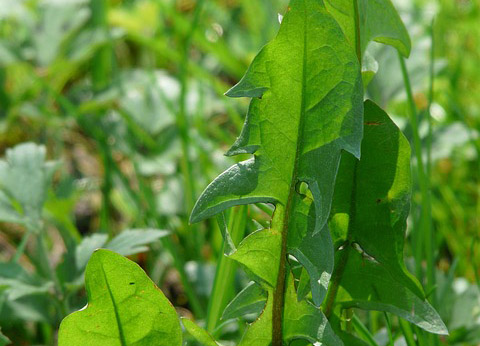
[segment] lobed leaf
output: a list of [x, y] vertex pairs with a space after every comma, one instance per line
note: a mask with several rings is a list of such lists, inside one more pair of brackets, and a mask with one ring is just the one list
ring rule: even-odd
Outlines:
[[[355, 53], [335, 19], [327, 11], [322, 1], [312, 0], [292, 0], [283, 20], [277, 37], [260, 51], [239, 83], [227, 92], [228, 97], [252, 97], [243, 130], [226, 155], [253, 154], [253, 158], [230, 167], [208, 186], [198, 200], [191, 214], [191, 221], [196, 222], [214, 215], [233, 205], [256, 203], [271, 203], [276, 205], [271, 228], [255, 232], [244, 239], [230, 257], [243, 265], [267, 293], [267, 301], [258, 319], [248, 327], [240, 345], [271, 345], [274, 319], [278, 328], [278, 308], [273, 312], [275, 294], [283, 291], [286, 255], [290, 252], [304, 266], [309, 274], [314, 303], [319, 306], [324, 298], [333, 268], [333, 255], [332, 242], [326, 225], [331, 206], [335, 179], [342, 151], [347, 151], [359, 158], [363, 128], [363, 92], [360, 65]], [[319, 309], [304, 301], [298, 302], [294, 293], [295, 308], [288, 314], [307, 322], [306, 329], [296, 329], [285, 320], [283, 326], [286, 339], [301, 338], [325, 344], [338, 345], [342, 342], [329, 334], [328, 322]], [[298, 188], [303, 182], [309, 186], [307, 197]], [[303, 315], [296, 317], [297, 308]]]
[[163, 345], [168, 346], [182, 345], [182, 334], [180, 324], [175, 310], [168, 300], [137, 264], [109, 250], [97, 250], [92, 256], [87, 266], [85, 277], [88, 304], [85, 308], [66, 317], [61, 324], [59, 334], [59, 346], [113, 345], [159, 346]]
[[358, 157], [362, 133], [362, 89], [359, 62], [338, 25], [320, 2], [312, 0], [293, 0], [284, 18], [278, 36], [257, 55], [246, 74], [239, 83], [227, 92], [228, 97], [253, 97], [241, 135], [226, 155], [245, 153], [254, 154], [254, 158], [232, 166], [213, 181], [200, 196], [192, 212], [191, 221], [196, 222], [211, 216], [233, 205], [263, 202], [286, 205], [292, 188], [298, 182], [306, 182], [314, 196], [317, 220], [315, 233], [320, 231], [326, 222], [330, 208], [330, 202], [341, 150], [347, 150]]
[[346, 308], [353, 307], [391, 312], [409, 321], [430, 332], [441, 334], [447, 333], [445, 326], [436, 312], [427, 302], [420, 284], [407, 270], [403, 261], [403, 253], [406, 222], [410, 206], [411, 175], [410, 170], [410, 147], [408, 141], [390, 119], [387, 114], [371, 101], [365, 101], [365, 135], [362, 144], [362, 158], [359, 162], [352, 156], [345, 153], [338, 173], [331, 220], [329, 224], [334, 242], [337, 248], [335, 275], [340, 275], [339, 281], [341, 286], [336, 303]]
[[403, 56], [409, 57], [411, 49], [411, 43], [409, 35], [398, 13], [390, 0], [325, 0], [325, 4], [328, 10], [341, 26], [346, 36], [354, 47], [356, 47], [358, 38], [356, 34], [355, 11], [355, 1], [358, 5], [360, 46], [362, 57], [365, 52], [369, 42], [374, 41], [392, 46], [398, 50]]

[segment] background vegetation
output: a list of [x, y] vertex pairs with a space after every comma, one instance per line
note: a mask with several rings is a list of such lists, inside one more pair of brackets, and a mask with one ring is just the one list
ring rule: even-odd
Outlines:
[[[0, 154], [7, 157], [0, 164], [0, 321], [2, 332], [16, 345], [55, 345], [57, 327], [63, 316], [84, 306], [83, 271], [88, 258], [95, 247], [108, 247], [137, 261], [173, 303], [181, 315], [193, 317], [220, 340], [236, 340], [243, 330], [220, 317], [228, 301], [249, 282], [229, 259], [222, 260], [223, 242], [216, 220], [190, 226], [187, 219], [197, 197], [209, 181], [234, 161], [222, 155], [240, 132], [249, 100], [229, 99], [222, 94], [239, 79], [261, 46], [274, 36], [279, 26], [277, 14], [283, 12], [288, 1], [216, 0], [0, 0]], [[421, 218], [420, 209], [423, 200], [417, 183], [409, 223], [406, 251], [410, 270], [426, 285], [428, 295], [450, 330], [450, 336], [435, 342], [446, 345], [480, 345], [480, 134], [480, 3], [474, 0], [412, 0], [394, 2], [411, 34], [413, 51], [407, 65], [412, 84], [429, 184], [431, 217]], [[390, 47], [372, 44], [367, 52], [378, 69], [366, 94], [391, 114], [407, 136], [413, 140], [408, 101], [396, 52]], [[366, 325], [375, 338], [371, 345], [404, 345], [405, 337], [397, 318], [375, 312], [345, 317], [347, 323]], [[272, 209], [265, 205], [237, 207], [226, 216], [235, 241], [257, 228], [257, 222], [267, 223]], [[428, 226], [433, 230], [433, 237], [425, 236]], [[223, 281], [214, 281], [216, 270]]]

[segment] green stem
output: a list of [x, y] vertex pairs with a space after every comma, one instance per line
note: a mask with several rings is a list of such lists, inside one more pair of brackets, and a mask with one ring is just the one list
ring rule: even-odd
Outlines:
[[[427, 291], [431, 291], [435, 287], [434, 242], [434, 237], [431, 225], [431, 201], [429, 181], [427, 177], [422, 155], [422, 147], [418, 125], [418, 117], [406, 64], [403, 57], [398, 53], [402, 73], [407, 95], [409, 109], [410, 121], [412, 127], [414, 148], [415, 154], [417, 161], [417, 170], [422, 202], [421, 200], [422, 211], [420, 221], [420, 230], [417, 231], [425, 237], [425, 250], [427, 262]], [[416, 258], [417, 266], [417, 274], [421, 274], [421, 268], [418, 267], [421, 262], [421, 258]], [[435, 295], [432, 295], [433, 303], [435, 306]]]
[[429, 82], [428, 101], [426, 113], [428, 124], [427, 147], [427, 176], [429, 180], [431, 176], [432, 161], [431, 157], [432, 141], [432, 136], [433, 126], [431, 114], [431, 106], [433, 102], [434, 86], [434, 21], [433, 19], [430, 27], [431, 43], [430, 53], [429, 70]]
[[368, 329], [355, 314], [353, 316], [352, 320], [353, 326], [358, 334], [363, 337], [363, 339], [367, 341], [371, 346], [379, 346], [377, 342], [375, 340], [373, 336]]
[[[232, 288], [234, 285], [236, 269], [237, 266], [235, 262], [226, 256], [221, 255], [217, 267], [215, 278], [211, 295], [212, 299], [210, 299], [207, 311], [207, 315], [206, 328], [209, 333], [213, 334], [221, 317], [223, 311], [231, 298]], [[228, 230], [231, 230], [230, 235], [235, 245], [237, 245], [244, 238], [248, 207], [246, 206], [240, 206], [232, 211], [229, 221]]]
[[19, 245], [18, 246], [14, 256], [12, 259], [13, 262], [18, 263], [19, 260], [24, 253], [25, 251], [26, 246], [30, 237], [33, 232], [27, 229], [24, 234]]
[[406, 321], [402, 319], [399, 319], [399, 323], [406, 342], [407, 344], [407, 346], [417, 346], [417, 344], [415, 340], [411, 325]]

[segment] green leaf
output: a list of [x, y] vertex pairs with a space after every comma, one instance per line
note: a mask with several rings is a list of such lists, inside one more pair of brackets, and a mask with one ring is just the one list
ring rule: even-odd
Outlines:
[[342, 342], [335, 334], [329, 324], [327, 319], [319, 309], [304, 299], [298, 303], [293, 281], [293, 275], [289, 275], [287, 282], [287, 289], [285, 299], [284, 339], [288, 341], [301, 338], [309, 341], [313, 343], [319, 343], [326, 346], [343, 346]]
[[218, 343], [217, 343], [209, 333], [197, 325], [192, 321], [186, 318], [181, 318], [182, 323], [188, 333], [194, 337], [201, 345], [208, 346], [222, 346]]
[[362, 158], [359, 162], [352, 156], [345, 153], [338, 173], [330, 227], [337, 251], [334, 278], [336, 275], [341, 286], [336, 303], [345, 308], [353, 307], [391, 312], [409, 321], [430, 332], [441, 334], [447, 333], [445, 326], [436, 312], [427, 302], [420, 284], [407, 270], [403, 261], [403, 253], [406, 222], [410, 207], [411, 174], [410, 169], [410, 147], [408, 141], [390, 119], [387, 114], [371, 101], [365, 101], [365, 135], [362, 144]]
[[240, 317], [249, 314], [259, 314], [263, 309], [265, 305], [267, 299], [267, 295], [265, 291], [259, 285], [254, 282], [250, 282], [226, 307], [221, 318], [225, 320]]
[[255, 154], [254, 158], [232, 166], [213, 181], [200, 196], [192, 212], [191, 221], [196, 222], [209, 217], [233, 205], [266, 202], [286, 205], [292, 189], [300, 181], [308, 183], [316, 202], [317, 217], [316, 232], [321, 230], [328, 216], [334, 181], [341, 150], [347, 150], [358, 157], [362, 133], [362, 91], [360, 69], [356, 56], [336, 22], [319, 2], [312, 0], [294, 0], [283, 20], [278, 36], [257, 55], [246, 74], [239, 83], [226, 93], [230, 97], [253, 97], [241, 135], [227, 154], [232, 155], [243, 153]]
[[[56, 163], [52, 162], [46, 162], [46, 150], [44, 146], [39, 146], [33, 143], [24, 143], [6, 151], [6, 160], [0, 160], [0, 187], [5, 192], [7, 196], [20, 205], [23, 213], [31, 222], [37, 222], [40, 218], [42, 210], [46, 197], [51, 178], [56, 167]], [[6, 203], [5, 197], [2, 197], [2, 205]], [[16, 214], [12, 214], [13, 218], [17, 218]], [[3, 213], [7, 212], [11, 209], [4, 210]]]
[[94, 251], [99, 248], [106, 248], [124, 256], [128, 256], [142, 252], [144, 252], [149, 249], [146, 245], [150, 244], [161, 238], [171, 233], [169, 231], [154, 229], [133, 229], [131, 230], [126, 230], [114, 237], [111, 241], [107, 242], [108, 236], [104, 234], [94, 234], [88, 237], [83, 238], [82, 242], [77, 247], [75, 252], [76, 266], [79, 271], [83, 271], [88, 260]]
[[163, 237], [164, 237], [170, 234], [170, 232], [165, 230], [153, 229], [134, 229], [130, 230], [126, 230], [122, 232], [111, 240], [105, 247], [124, 256], [129, 256], [138, 253], [147, 251], [148, 249], [147, 245], [152, 243]]
[[262, 284], [265, 289], [275, 287], [278, 273], [278, 250], [281, 245], [281, 236], [279, 232], [271, 229], [264, 229], [255, 232], [246, 237], [239, 245], [237, 250], [229, 257], [234, 260], [243, 265], [250, 274], [258, 281]]
[[328, 286], [333, 269], [334, 263], [334, 253], [332, 240], [327, 226], [319, 233], [314, 234], [315, 216], [315, 210], [313, 201], [310, 196], [303, 196], [297, 194], [294, 198], [294, 211], [290, 219], [288, 239], [288, 252], [296, 258], [304, 267], [308, 273], [312, 295], [313, 302], [318, 306], [320, 306], [327, 292]]
[[355, 7], [354, 3], [357, 2], [358, 7], [360, 34], [360, 44], [362, 55], [364, 54], [369, 42], [374, 41], [389, 45], [397, 49], [405, 57], [409, 56], [411, 48], [411, 43], [409, 35], [398, 13], [390, 0], [326, 0], [325, 3], [328, 10], [341, 26], [352, 46], [356, 46], [357, 35], [355, 33]]
[[9, 263], [0, 263], [0, 288], [2, 291], [0, 295], [5, 295], [8, 303], [26, 296], [37, 295], [42, 295], [49, 292], [52, 289], [53, 283], [49, 281], [41, 281], [40, 279], [29, 273], [21, 266], [17, 263], [11, 262]]
[[87, 266], [85, 280], [88, 302], [87, 307], [66, 317], [61, 324], [59, 334], [59, 346], [107, 345], [129, 345], [148, 346], [153, 345], [178, 346], [182, 345], [182, 334], [180, 324], [175, 310], [167, 299], [137, 264], [109, 250], [97, 250], [92, 256]]

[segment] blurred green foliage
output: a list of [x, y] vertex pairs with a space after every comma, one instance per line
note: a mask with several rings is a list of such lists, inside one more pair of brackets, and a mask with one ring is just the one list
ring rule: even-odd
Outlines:
[[[7, 158], [0, 165], [0, 330], [16, 345], [54, 345], [59, 321], [68, 313], [82, 307], [87, 302], [82, 287], [84, 264], [95, 247], [131, 244], [131, 232], [144, 232], [143, 242], [123, 251], [139, 263], [184, 316], [203, 321], [208, 311], [221, 311], [232, 297], [247, 285], [248, 280], [232, 266], [231, 285], [225, 285], [221, 307], [209, 306], [216, 264], [223, 255], [222, 235], [213, 219], [192, 227], [187, 218], [199, 193], [216, 174], [230, 165], [233, 159], [222, 155], [241, 129], [248, 102], [223, 98], [223, 93], [241, 77], [254, 56], [278, 29], [278, 13], [284, 12], [288, 1], [216, 0], [0, 0], [0, 153]], [[394, 1], [412, 37], [412, 53], [408, 63], [416, 105], [420, 112], [420, 127], [432, 194], [432, 223], [435, 236], [434, 260], [439, 273], [434, 293], [440, 303], [439, 310], [452, 335], [440, 342], [446, 345], [478, 345], [480, 341], [480, 133], [480, 4], [475, 0], [415, 0]], [[393, 49], [372, 44], [366, 52], [379, 67], [366, 93], [390, 113], [409, 138], [413, 135], [407, 119], [407, 102], [397, 57]], [[226, 214], [231, 227], [241, 235], [258, 229], [256, 222], [266, 223], [272, 210], [260, 204]], [[405, 255], [423, 265], [424, 256], [417, 257], [413, 240], [419, 217], [420, 193], [415, 189]], [[373, 313], [359, 316], [367, 324], [379, 346], [388, 344], [385, 316]], [[223, 323], [211, 332], [220, 340], [236, 340], [242, 332], [236, 323]], [[9, 178], [4, 178], [6, 163], [29, 154], [36, 156]], [[12, 189], [15, 183], [39, 195], [32, 208]], [[393, 321], [394, 336], [402, 342], [401, 324]], [[2, 218], [6, 209], [15, 219]], [[433, 59], [429, 57], [433, 33]], [[432, 84], [429, 67], [434, 66]], [[0, 345], [6, 340], [0, 333]]]

